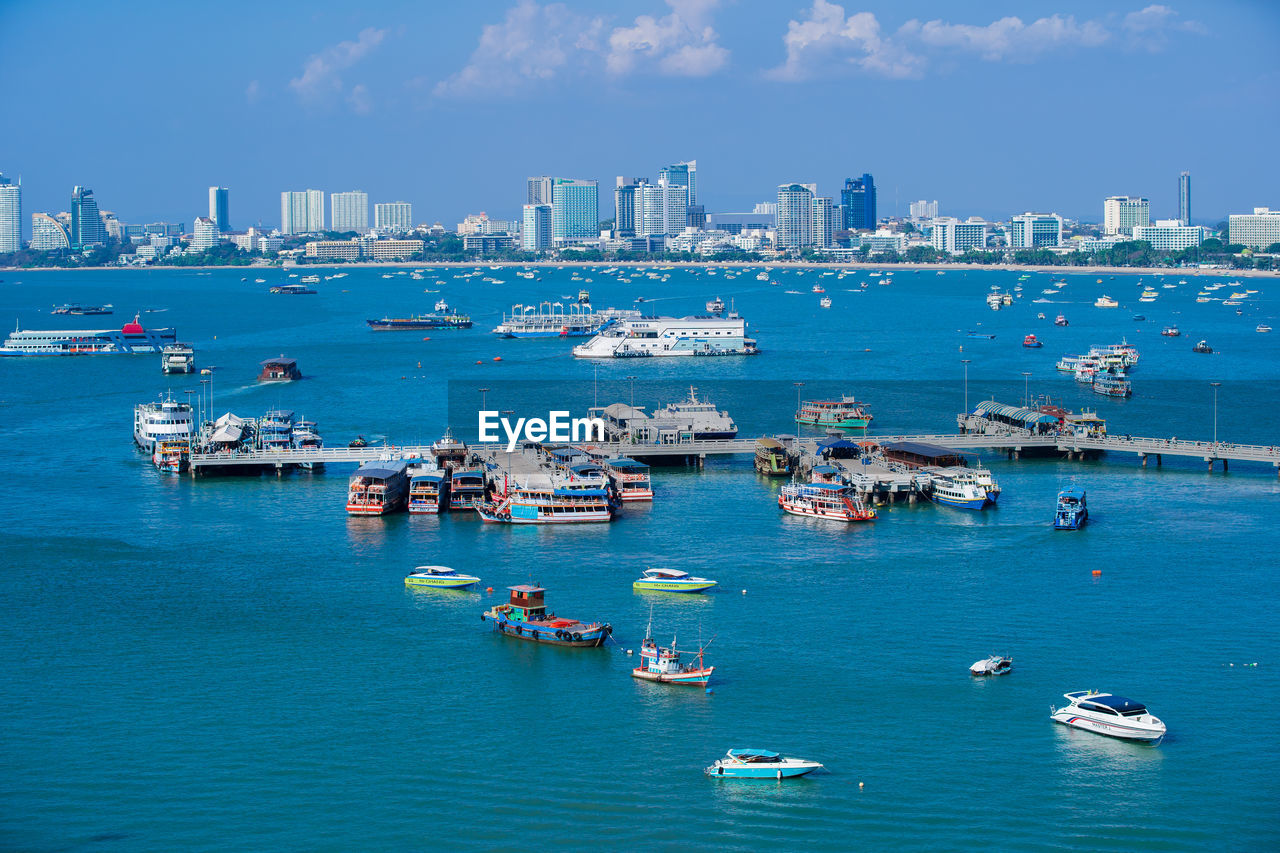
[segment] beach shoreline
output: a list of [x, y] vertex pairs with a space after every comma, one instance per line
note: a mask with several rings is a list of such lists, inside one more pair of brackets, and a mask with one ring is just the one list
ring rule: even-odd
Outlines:
[[668, 267], [678, 269], [718, 269], [817, 270], [828, 271], [851, 270], [887, 273], [903, 270], [936, 272], [997, 270], [1006, 272], [1053, 273], [1064, 275], [1143, 275], [1271, 278], [1280, 276], [1280, 270], [1207, 269], [1140, 267], [1076, 266], [951, 263], [897, 263], [780, 261], [694, 261], [638, 260], [617, 261], [555, 260], [517, 261], [477, 259], [469, 261], [385, 261], [295, 264], [287, 266], [273, 264], [186, 266], [122, 266], [42, 267], [36, 268], [0, 267], [2, 273], [23, 273], [115, 270], [132, 272], [165, 270], [182, 271], [240, 270], [246, 272], [279, 271], [300, 272], [312, 270], [470, 268], [506, 269], [511, 268], [586, 268], [617, 267], [651, 269]]

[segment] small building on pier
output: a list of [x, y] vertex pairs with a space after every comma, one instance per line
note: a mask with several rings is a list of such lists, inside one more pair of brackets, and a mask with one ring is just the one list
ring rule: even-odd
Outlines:
[[883, 447], [883, 454], [886, 459], [898, 462], [912, 468], [929, 467], [968, 467], [969, 463], [965, 455], [955, 450], [938, 445], [912, 441], [887, 442]]

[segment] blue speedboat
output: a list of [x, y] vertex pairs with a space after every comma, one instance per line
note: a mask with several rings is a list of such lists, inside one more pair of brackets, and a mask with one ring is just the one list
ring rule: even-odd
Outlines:
[[802, 776], [824, 766], [820, 763], [797, 758], [783, 757], [779, 753], [761, 749], [730, 749], [724, 758], [720, 759], [705, 770], [707, 775], [719, 777], [765, 779], [780, 779]]
[[1054, 524], [1054, 530], [1078, 530], [1087, 523], [1088, 515], [1085, 490], [1073, 486], [1061, 491], [1058, 496]]

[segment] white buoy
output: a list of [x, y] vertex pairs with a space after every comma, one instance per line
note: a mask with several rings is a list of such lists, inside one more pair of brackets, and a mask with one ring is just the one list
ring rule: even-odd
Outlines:
[[628, 656], [632, 656], [633, 654], [633, 650], [629, 649], [625, 652]]
[[859, 787], [860, 789], [864, 788], [864, 782], [859, 782]]
[[742, 590], [742, 595], [746, 595], [747, 594], [747, 590], [745, 589]]

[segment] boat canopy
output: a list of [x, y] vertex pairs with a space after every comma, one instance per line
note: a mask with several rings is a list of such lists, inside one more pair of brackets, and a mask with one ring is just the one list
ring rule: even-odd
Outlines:
[[1085, 499], [1086, 493], [1084, 489], [1076, 486], [1071, 486], [1060, 491], [1059, 496], [1059, 500], [1066, 498], [1081, 501]]
[[371, 462], [361, 465], [353, 476], [357, 476], [378, 479], [387, 479], [404, 474], [408, 464], [406, 460], [387, 462]]
[[686, 571], [664, 568], [646, 568], [643, 573], [647, 577], [684, 578], [689, 576]]
[[777, 450], [785, 450], [784, 444], [773, 438], [764, 437], [757, 440], [756, 444], [758, 448], [763, 448]]
[[606, 461], [606, 463], [609, 467], [617, 469], [624, 469], [647, 470], [650, 466], [629, 458], [623, 457]]
[[608, 493], [606, 489], [577, 489], [557, 488], [552, 491], [555, 497], [607, 497]]
[[1133, 715], [1147, 712], [1146, 706], [1128, 698], [1112, 694], [1095, 694], [1083, 697], [1081, 701], [1087, 701], [1097, 705], [1108, 707], [1124, 715]]
[[727, 754], [733, 758], [744, 761], [771, 761], [779, 759], [781, 757], [779, 753], [767, 750], [759, 749], [730, 749]]
[[1058, 423], [1058, 418], [1050, 414], [1023, 407], [1016, 407], [991, 400], [979, 402], [971, 414], [1002, 420], [1006, 422], [1015, 422], [1030, 427], [1038, 425], [1053, 425]]
[[811, 489], [833, 492], [844, 491], [847, 487], [842, 484], [834, 483], [809, 483], [803, 485], [803, 489]]
[[456, 574], [455, 570], [449, 567], [436, 565], [416, 566], [414, 572], [416, 574], [430, 574], [434, 575], [451, 574]]
[[838, 457], [842, 458], [857, 457], [861, 452], [860, 446], [855, 442], [848, 439], [840, 438], [819, 446], [818, 450], [819, 454], [825, 457]]

